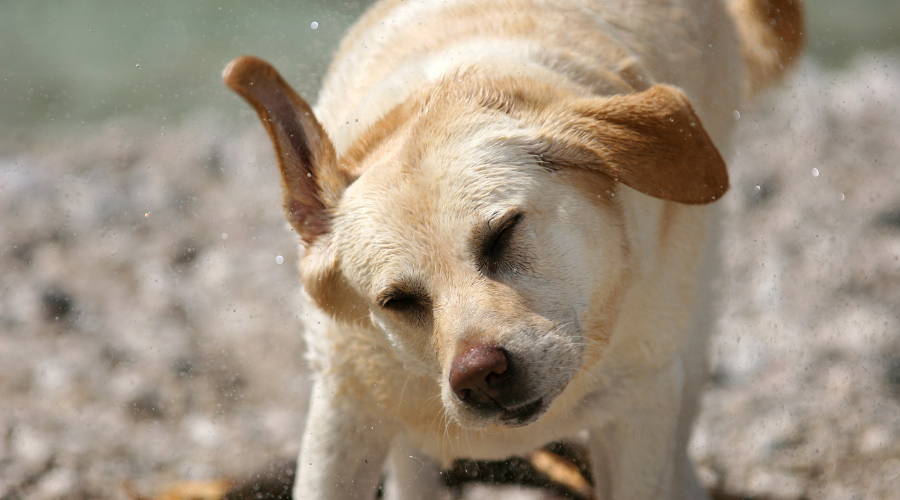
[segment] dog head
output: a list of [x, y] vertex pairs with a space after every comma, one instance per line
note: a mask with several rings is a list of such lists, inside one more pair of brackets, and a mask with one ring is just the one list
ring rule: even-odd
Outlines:
[[321, 308], [341, 321], [367, 324], [384, 336], [407, 368], [438, 380], [445, 411], [463, 426], [524, 425], [537, 419], [584, 366], [586, 352], [600, 353], [609, 340], [617, 301], [627, 283], [630, 256], [619, 198], [622, 185], [652, 197], [687, 204], [705, 204], [718, 199], [728, 188], [724, 162], [681, 91], [661, 84], [640, 92], [609, 97], [587, 97], [536, 81], [488, 78], [474, 72], [448, 79], [409, 98], [375, 123], [340, 158], [309, 107], [266, 62], [248, 57], [234, 60], [225, 70], [225, 81], [255, 107], [273, 142], [282, 172], [285, 213], [307, 248], [300, 270], [304, 286]]

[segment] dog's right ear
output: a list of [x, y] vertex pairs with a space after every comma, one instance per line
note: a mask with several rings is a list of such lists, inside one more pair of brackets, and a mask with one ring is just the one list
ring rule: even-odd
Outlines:
[[329, 209], [335, 206], [342, 192], [352, 180], [338, 165], [333, 145], [308, 104], [288, 85], [277, 71], [267, 61], [251, 56], [242, 56], [230, 62], [223, 71], [223, 78], [227, 86], [244, 98], [257, 112], [272, 141], [281, 173], [282, 180], [284, 209], [288, 220], [301, 237], [305, 244], [309, 245], [330, 229]]
[[550, 108], [544, 126], [542, 148], [536, 153], [551, 165], [577, 167], [604, 173], [613, 179], [649, 196], [685, 204], [706, 204], [718, 200], [728, 191], [729, 181], [724, 160], [683, 92], [672, 86], [658, 84], [640, 92], [604, 97], [591, 97], [560, 101]]

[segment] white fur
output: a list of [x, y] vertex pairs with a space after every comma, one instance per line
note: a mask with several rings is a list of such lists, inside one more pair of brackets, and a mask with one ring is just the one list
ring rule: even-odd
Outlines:
[[[323, 327], [309, 326], [307, 335], [318, 371], [298, 468], [296, 499], [350, 499], [371, 497], [385, 461], [390, 463], [387, 485], [388, 498], [434, 498], [438, 467], [458, 458], [502, 459], [587, 430], [598, 497], [610, 500], [704, 498], [684, 451], [705, 369], [704, 350], [708, 327], [700, 312], [710, 308], [709, 273], [715, 273], [713, 225], [715, 206], [680, 207], [668, 246], [657, 245], [663, 203], [625, 187], [616, 190], [625, 226], [617, 233], [614, 219], [571, 185], [552, 178], [505, 138], [524, 134], [512, 124], [492, 124], [483, 134], [473, 133], [469, 146], [441, 152], [439, 140], [422, 169], [437, 176], [422, 187], [423, 213], [398, 216], [372, 202], [406, 193], [373, 173], [362, 177], [344, 192], [331, 243], [342, 258], [341, 266], [358, 293], [370, 297], [399, 277], [427, 273], [441, 276], [446, 289], [438, 305], [457, 319], [447, 327], [447, 345], [454, 346], [471, 328], [494, 329], [510, 350], [522, 354], [536, 375], [535, 390], [552, 402], [544, 415], [525, 427], [485, 426], [457, 402], [446, 382], [450, 355], [440, 360], [418, 330], [382, 311], [371, 311], [374, 330], [323, 320]], [[562, 0], [545, 4], [572, 8], [597, 18], [597, 29], [610, 31], [608, 38], [621, 45], [622, 60], [607, 61], [607, 70], [622, 69], [637, 62], [648, 79], [682, 86], [720, 149], [725, 148], [743, 77], [736, 37], [721, 5], [703, 0], [673, 0], [671, 4], [688, 17], [673, 23], [661, 2]], [[403, 2], [343, 52], [325, 83], [316, 112], [340, 153], [381, 116], [427, 82], [434, 82], [462, 68], [484, 64], [558, 78], [534, 57], [542, 53], [539, 40], [469, 39], [397, 64], [380, 81], [366, 81], [366, 72], [375, 70], [373, 54], [390, 49], [393, 35], [423, 16], [439, 15], [445, 6], [473, 0]], [[547, 322], [528, 317], [501, 316], [459, 292], [483, 286], [456, 261], [465, 248], [431, 248], [429, 237], [448, 242], [495, 214], [522, 206], [530, 208], [522, 238], [535, 255], [537, 278], [522, 277], [518, 289], [540, 289], [531, 299]], [[372, 362], [399, 363], [387, 377], [357, 382], [377, 393], [387, 385], [396, 386], [395, 410], [413, 412], [440, 397], [446, 417], [464, 426], [459, 436], [435, 436], [428, 427], [406, 428], [394, 419], [353, 403], [340, 388], [344, 372], [327, 360], [358, 342], [371, 346], [361, 350]], [[610, 342], [590, 373], [576, 372], [585, 353], [584, 324], [596, 297], [613, 295], [607, 284], [617, 280], [626, 264], [625, 247], [630, 249], [631, 286], [622, 296]], [[559, 85], [576, 85], [562, 78]]]

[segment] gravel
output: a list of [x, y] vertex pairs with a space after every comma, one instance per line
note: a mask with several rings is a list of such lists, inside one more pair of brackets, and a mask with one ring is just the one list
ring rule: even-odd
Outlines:
[[[277, 174], [266, 139], [255, 121], [238, 131], [211, 115], [200, 115], [172, 130], [136, 119], [112, 121], [92, 130], [43, 139], [25, 153], [0, 153], [0, 465], [0, 498], [127, 498], [123, 484], [149, 494], [176, 480], [240, 476], [297, 453], [309, 388], [300, 333], [305, 314], [298, 304], [295, 239], [280, 214]], [[827, 71], [807, 63], [782, 90], [733, 115], [739, 122], [738, 151], [731, 162], [733, 188], [725, 201], [723, 301], [716, 337], [710, 348], [713, 373], [691, 451], [707, 484], [726, 494], [784, 499], [900, 499], [900, 147], [900, 61], [868, 54], [841, 71]], [[534, 498], [534, 491], [477, 487], [466, 493], [469, 498]]]

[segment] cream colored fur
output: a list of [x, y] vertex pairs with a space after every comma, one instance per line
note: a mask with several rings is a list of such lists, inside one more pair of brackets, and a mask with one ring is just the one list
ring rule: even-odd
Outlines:
[[[727, 152], [734, 111], [761, 82], [749, 78], [736, 23], [723, 3], [713, 0], [384, 0], [375, 4], [347, 35], [327, 76], [314, 115], [265, 62], [238, 60], [226, 69], [226, 81], [257, 108], [275, 143], [284, 176], [287, 215], [306, 243], [300, 271], [310, 301], [306, 335], [315, 382], [293, 496], [299, 499], [370, 499], [387, 463], [387, 498], [437, 498], [440, 468], [459, 458], [496, 459], [528, 452], [552, 441], [587, 433], [598, 499], [617, 500], [704, 498], [685, 451], [705, 374], [705, 344], [712, 305], [710, 286], [716, 271], [716, 200], [728, 186], [717, 148]], [[504, 346], [526, 373], [527, 392], [544, 403], [539, 414], [515, 427], [472, 412], [456, 399], [446, 379], [454, 356], [477, 342]], [[523, 213], [508, 270], [488, 274], [472, 260], [472, 238], [512, 212]], [[415, 289], [428, 300], [414, 316], [381, 307], [379, 297], [397, 286]], [[741, 27], [742, 33], [765, 29], [758, 24]]]

